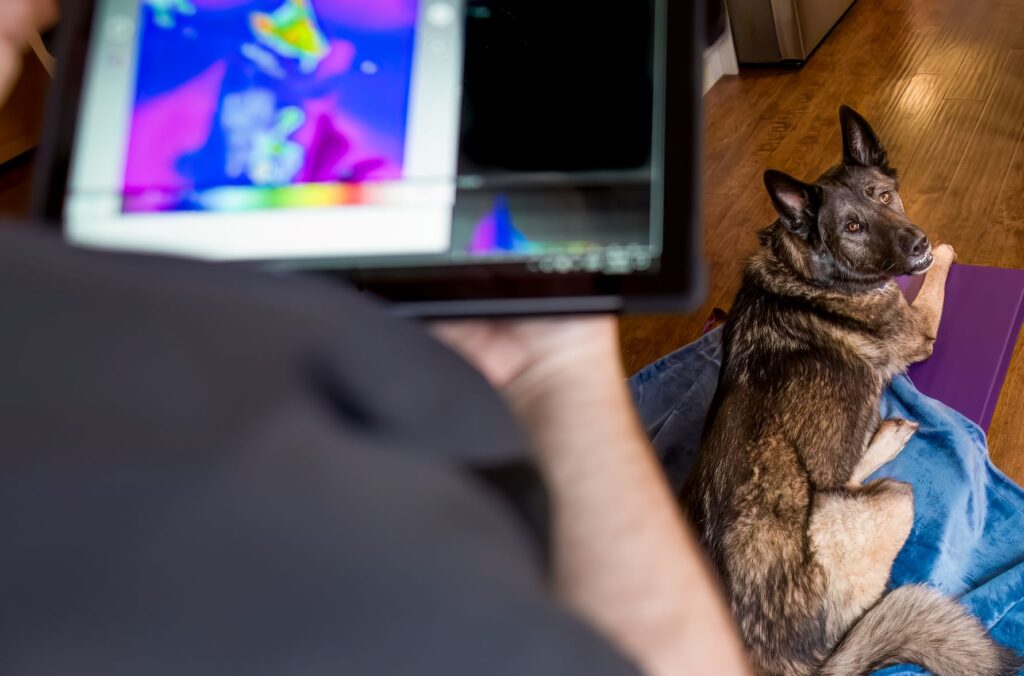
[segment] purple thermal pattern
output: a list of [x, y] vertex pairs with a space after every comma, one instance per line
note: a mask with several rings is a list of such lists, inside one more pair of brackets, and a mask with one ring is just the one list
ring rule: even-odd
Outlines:
[[162, 20], [154, 5], [143, 5], [137, 88], [130, 130], [124, 185], [125, 193], [150, 198], [131, 200], [145, 210], [194, 208], [198, 192], [219, 187], [277, 187], [314, 182], [398, 181], [403, 175], [418, 0], [190, 0], [195, 12], [177, 14], [173, 22]]
[[125, 192], [133, 193], [149, 190], [172, 191], [183, 189], [191, 184], [190, 179], [180, 174], [176, 167], [179, 158], [202, 147], [211, 133], [222, 82], [226, 71], [226, 65], [222, 62], [212, 66], [197, 77], [174, 89], [141, 104], [136, 109], [129, 143], [134, 152], [129, 152], [126, 173]]

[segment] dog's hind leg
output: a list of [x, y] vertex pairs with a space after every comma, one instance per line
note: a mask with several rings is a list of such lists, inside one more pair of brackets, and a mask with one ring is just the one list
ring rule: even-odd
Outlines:
[[815, 497], [809, 532], [815, 559], [826, 573], [828, 590], [826, 596], [827, 630], [833, 648], [855, 621], [884, 594], [893, 562], [908, 537], [913, 524], [913, 493], [909, 484], [883, 479], [859, 488], [817, 493]]
[[857, 488], [872, 474], [884, 465], [895, 458], [903, 449], [918, 429], [917, 423], [901, 419], [883, 420], [854, 470], [847, 484], [848, 487]]

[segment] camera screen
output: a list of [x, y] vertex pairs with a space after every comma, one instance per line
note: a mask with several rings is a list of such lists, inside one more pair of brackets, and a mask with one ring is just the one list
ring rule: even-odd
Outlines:
[[181, 254], [219, 260], [262, 260], [301, 266], [351, 268], [525, 261], [536, 271], [626, 273], [655, 267], [660, 247], [665, 48], [659, 15], [666, 0], [631, 3], [517, 0], [98, 0], [64, 217], [71, 240], [89, 246]]

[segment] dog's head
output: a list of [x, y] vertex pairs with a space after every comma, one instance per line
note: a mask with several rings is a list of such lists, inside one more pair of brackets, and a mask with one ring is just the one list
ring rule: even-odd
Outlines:
[[813, 184], [806, 184], [781, 172], [770, 170], [765, 173], [764, 180], [782, 227], [776, 229], [784, 239], [791, 261], [802, 273], [816, 281], [840, 285], [867, 286], [878, 284], [902, 274], [922, 274], [932, 265], [931, 244], [923, 231], [908, 219], [900, 195], [896, 173], [888, 164], [887, 153], [869, 124], [854, 110], [844, 106], [840, 110], [843, 141], [843, 162], [829, 170]]

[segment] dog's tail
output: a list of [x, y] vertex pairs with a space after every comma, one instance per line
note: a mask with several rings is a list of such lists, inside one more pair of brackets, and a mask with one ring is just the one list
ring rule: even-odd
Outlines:
[[920, 665], [938, 676], [1016, 676], [1024, 665], [1021, 659], [1011, 651], [994, 642], [977, 620], [958, 603], [925, 586], [913, 585], [898, 588], [887, 595], [855, 624], [820, 671], [821, 676], [859, 676], [893, 664], [910, 663]]

